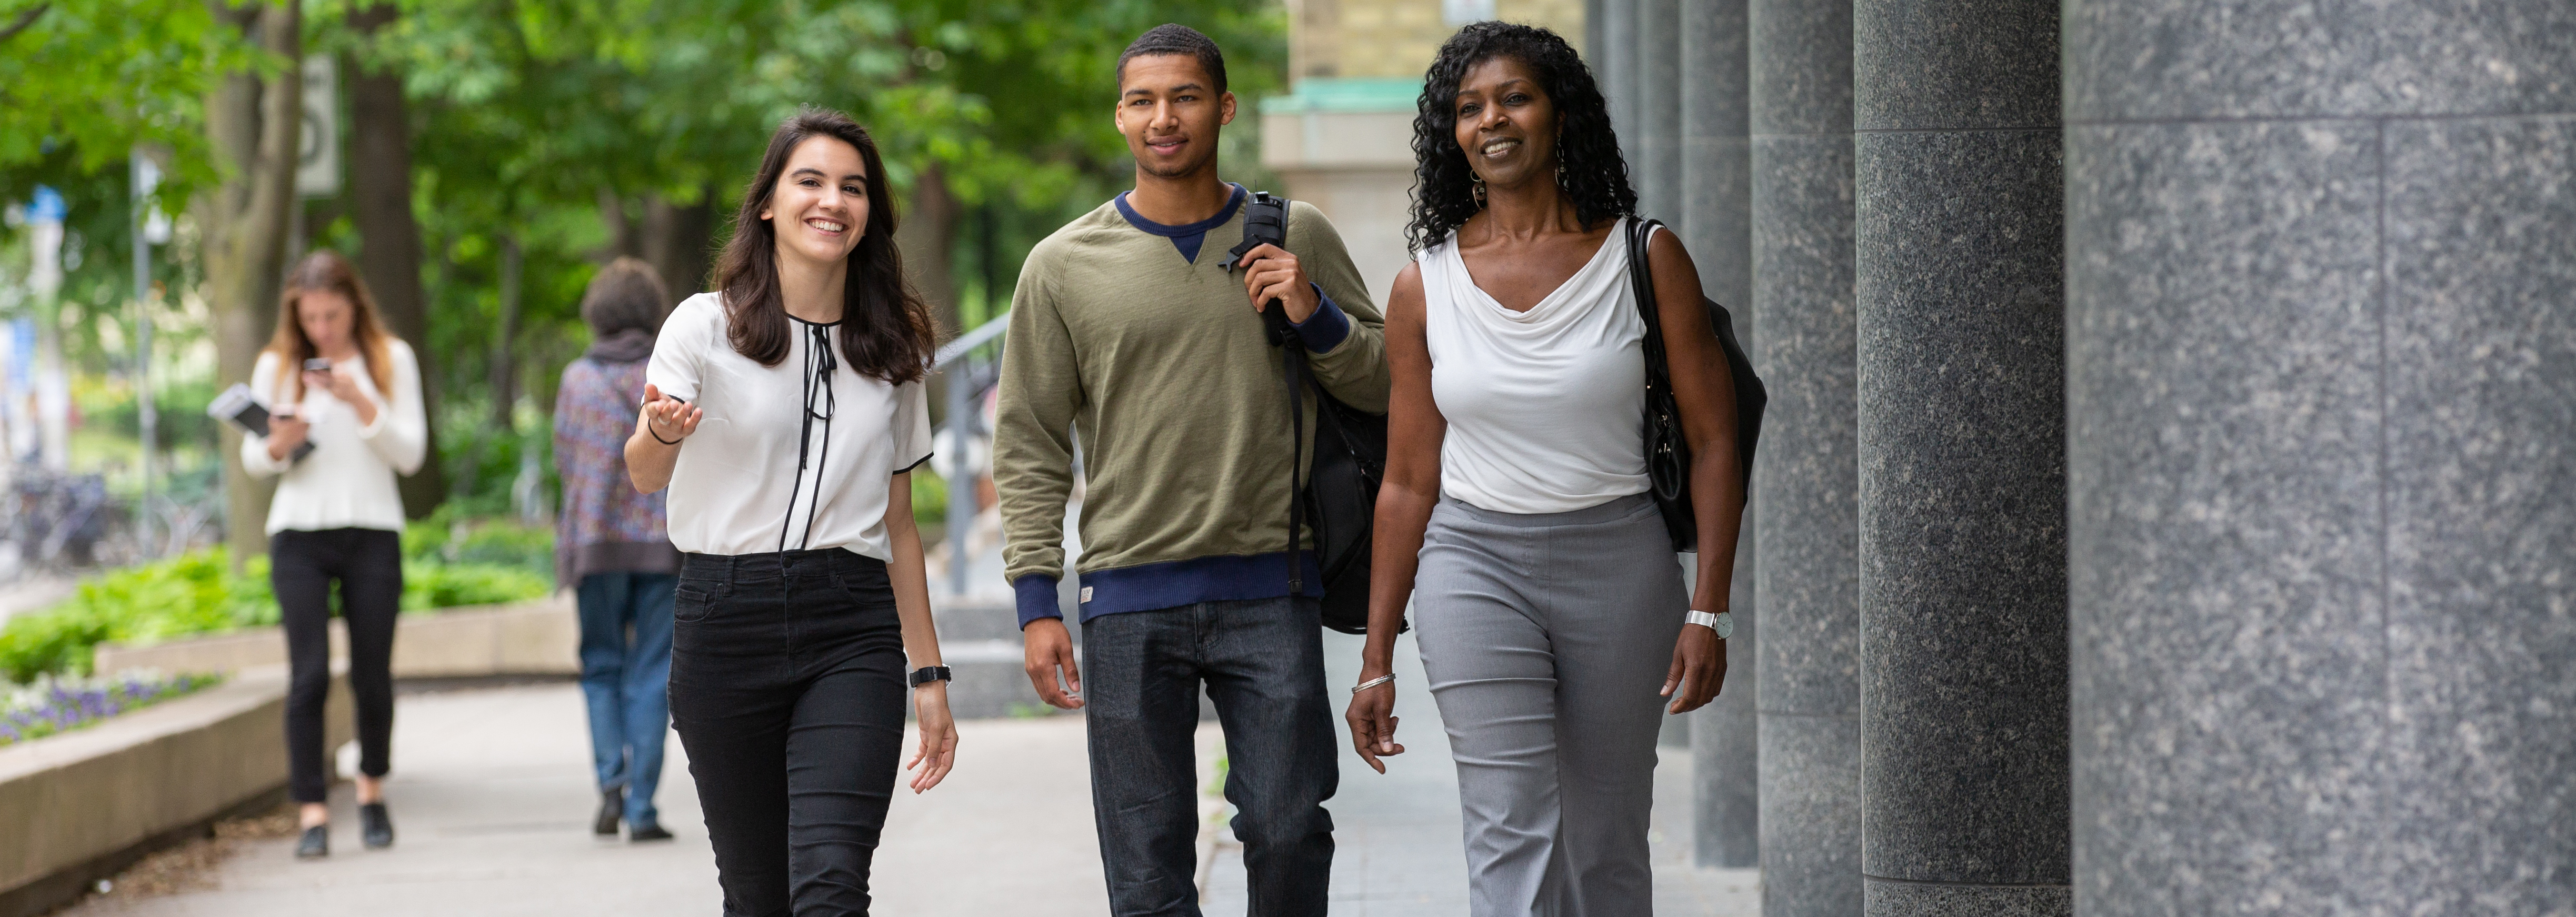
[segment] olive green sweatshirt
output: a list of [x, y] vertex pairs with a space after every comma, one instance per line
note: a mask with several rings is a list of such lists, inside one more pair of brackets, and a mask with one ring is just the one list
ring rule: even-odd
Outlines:
[[[1285, 596], [1292, 445], [1282, 349], [1272, 347], [1227, 254], [1242, 238], [1243, 193], [1211, 220], [1177, 228], [1143, 221], [1115, 199], [1048, 236], [1027, 257], [1013, 301], [1000, 381], [993, 464], [1005, 537], [1005, 575], [1021, 595], [1021, 623], [1055, 614], [1056, 582], [1064, 574], [1063, 517], [1073, 486], [1073, 451], [1079, 442], [1086, 488], [1079, 524], [1082, 617], [1210, 601]], [[1332, 225], [1313, 206], [1291, 202], [1287, 246], [1328, 303], [1298, 327], [1316, 380], [1342, 402], [1373, 413], [1385, 411], [1391, 379], [1384, 360], [1382, 318]], [[1314, 399], [1307, 397], [1302, 420], [1311, 452]]]

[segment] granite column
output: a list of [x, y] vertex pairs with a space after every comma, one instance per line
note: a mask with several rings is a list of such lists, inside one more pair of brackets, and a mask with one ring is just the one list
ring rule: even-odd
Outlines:
[[1862, 714], [1864, 912], [1872, 915], [2069, 914], [2062, 205], [2057, 0], [1857, 0], [1853, 11]]
[[1640, 0], [1601, 0], [1599, 19], [1587, 24], [1587, 34], [1596, 34], [1597, 57], [1588, 62], [1604, 95], [1623, 159], [1630, 164], [1633, 178], [1634, 167], [1639, 161], [1642, 132], [1638, 120], [1636, 77], [1638, 70], [1638, 16]]
[[2075, 907], [2084, 914], [2568, 914], [2576, 883], [2576, 522], [2576, 83], [2576, 6], [2551, 0], [2450, 4], [2306, 4], [2275, 0], [2074, 0], [2065, 5], [2069, 533]]
[[1630, 175], [1639, 194], [1640, 213], [1678, 227], [1683, 221], [1680, 197], [1681, 69], [1681, 0], [1634, 0], [1636, 12], [1635, 93], [1636, 157], [1630, 161]]
[[1853, 917], [1862, 911], [1860, 804], [1856, 407], [1853, 253], [1852, 12], [1850, 0], [1748, 0], [1747, 14], [1749, 169], [1754, 357], [1771, 395], [1755, 469], [1755, 569], [1761, 628], [1757, 659], [1759, 855], [1765, 917]]
[[[1736, 333], [1750, 355], [1758, 353], [1751, 290], [1746, 0], [1693, 0], [1680, 8], [1680, 208], [1675, 227], [1698, 269], [1705, 294], [1731, 311]], [[1729, 603], [1736, 629], [1727, 643], [1729, 669], [1721, 695], [1691, 718], [1694, 800], [1694, 861], [1701, 866], [1744, 868], [1758, 866], [1757, 624], [1756, 589], [1757, 518], [1749, 502], [1735, 557]]]

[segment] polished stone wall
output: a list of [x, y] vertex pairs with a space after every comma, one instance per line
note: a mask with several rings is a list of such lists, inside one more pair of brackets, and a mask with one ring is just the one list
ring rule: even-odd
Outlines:
[[1598, 44], [1589, 63], [1609, 108], [1623, 158], [1630, 164], [1633, 178], [1635, 164], [1640, 162], [1642, 133], [1637, 125], [1638, 17], [1640, 0], [1600, 0], [1598, 28], [1587, 28], [1587, 35], [1598, 35]]
[[1755, 476], [1755, 566], [1762, 627], [1758, 649], [1759, 858], [1763, 872], [1763, 913], [1769, 917], [1851, 917], [1861, 912], [1859, 608], [1857, 542], [1856, 378], [1853, 252], [1852, 22], [1850, 0], [1750, 0], [1747, 4], [1749, 174], [1754, 355], [1771, 396]]
[[1637, 156], [1630, 161], [1630, 176], [1638, 191], [1640, 212], [1675, 226], [1682, 224], [1680, 138], [1682, 123], [1681, 36], [1680, 32], [1681, 0], [1634, 0], [1636, 20], [1635, 82], [1636, 104], [1632, 122], [1637, 126]]
[[2555, 0], [2391, 5], [2077, 0], [2065, 4], [2068, 372], [2075, 906], [2084, 914], [2571, 914], [2576, 894], [2576, 497], [2576, 60], [2576, 6]]
[[[1740, 339], [1750, 355], [1758, 353], [1751, 297], [1750, 198], [1745, 0], [1694, 0], [1680, 8], [1680, 211], [1670, 217], [1698, 269], [1704, 293], [1730, 310]], [[1741, 868], [1758, 866], [1758, 618], [1756, 600], [1757, 517], [1749, 504], [1737, 547], [1729, 605], [1736, 623], [1727, 647], [1729, 669], [1722, 694], [1692, 718], [1695, 862], [1702, 866]]]
[[1856, 0], [1853, 13], [1853, 54], [1861, 645], [1863, 910], [1872, 915], [2069, 914], [2061, 151], [2059, 130], [2058, 5], [2054, 0]]

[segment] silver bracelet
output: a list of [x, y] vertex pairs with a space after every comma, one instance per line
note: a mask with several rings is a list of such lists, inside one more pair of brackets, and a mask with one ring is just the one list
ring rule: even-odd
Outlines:
[[1389, 674], [1363, 682], [1352, 689], [1352, 693], [1356, 694], [1379, 685], [1391, 683], [1394, 679], [1393, 674]]

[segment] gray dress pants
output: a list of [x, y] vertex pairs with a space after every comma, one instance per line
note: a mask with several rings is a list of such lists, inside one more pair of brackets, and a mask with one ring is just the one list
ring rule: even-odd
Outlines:
[[1421, 553], [1415, 603], [1418, 644], [1458, 770], [1471, 905], [1474, 917], [1645, 917], [1653, 912], [1648, 837], [1657, 736], [1665, 699], [1659, 696], [1688, 603], [1679, 565], [1652, 499], [1639, 495], [1568, 513], [1525, 515], [1491, 512], [1446, 498], [1434, 510]]

